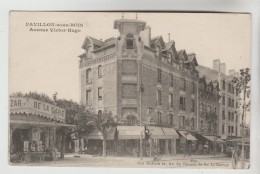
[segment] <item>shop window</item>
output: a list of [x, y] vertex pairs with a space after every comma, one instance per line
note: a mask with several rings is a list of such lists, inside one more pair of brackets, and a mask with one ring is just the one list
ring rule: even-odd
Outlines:
[[134, 47], [134, 38], [132, 34], [128, 34], [126, 37], [126, 45], [127, 49], [133, 49]]

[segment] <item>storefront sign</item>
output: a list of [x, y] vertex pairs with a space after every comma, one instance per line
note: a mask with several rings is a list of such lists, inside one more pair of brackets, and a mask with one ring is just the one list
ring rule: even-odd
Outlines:
[[28, 113], [35, 114], [46, 117], [51, 119], [55, 119], [64, 123], [65, 121], [65, 109], [63, 109], [54, 105], [38, 100], [30, 98], [16, 97], [10, 97], [10, 101], [9, 105], [10, 109], [10, 113], [18, 113], [22, 112]]

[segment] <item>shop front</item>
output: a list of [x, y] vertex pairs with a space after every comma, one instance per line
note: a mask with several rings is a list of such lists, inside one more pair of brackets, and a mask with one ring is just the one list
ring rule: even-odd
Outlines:
[[54, 105], [49, 104], [41, 101], [30, 98], [16, 97], [10, 97], [10, 112], [9, 125], [10, 129], [9, 134], [9, 143], [10, 161], [12, 162], [19, 161], [28, 162], [50, 160], [55, 160], [59, 158], [63, 158], [64, 156], [65, 133], [64, 129], [72, 125], [65, 125], [65, 110]]
[[158, 127], [152, 126], [148, 128], [150, 132], [150, 138], [151, 148], [150, 146], [151, 151], [152, 152], [150, 152], [152, 156], [155, 155], [172, 155], [176, 154], [176, 143], [178, 138], [179, 140], [179, 136], [176, 131], [172, 128], [162, 127]]
[[196, 143], [197, 139], [192, 135], [189, 132], [185, 131], [178, 131], [179, 135], [180, 135], [180, 139], [177, 142], [177, 153], [185, 154], [189, 154], [190, 155], [194, 153], [195, 153], [196, 149]]
[[140, 156], [140, 140], [142, 137], [142, 142], [143, 152], [144, 156], [146, 156], [145, 152], [147, 151], [145, 149], [147, 142], [148, 144], [147, 140], [144, 140], [144, 127], [136, 126], [117, 126], [117, 133], [118, 131], [117, 140], [117, 155], [120, 156], [131, 156], [136, 157]]

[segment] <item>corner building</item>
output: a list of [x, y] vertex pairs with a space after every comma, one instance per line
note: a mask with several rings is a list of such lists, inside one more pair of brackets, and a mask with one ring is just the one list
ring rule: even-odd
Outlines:
[[[82, 46], [85, 52], [79, 56], [81, 102], [86, 105], [92, 108], [98, 113], [108, 110], [112, 112], [119, 125], [117, 129], [119, 132], [118, 139], [123, 142], [119, 143], [123, 151], [131, 153], [133, 149], [139, 149], [140, 133], [134, 134], [133, 128], [138, 131], [140, 127], [140, 117], [143, 126], [147, 125], [151, 133], [150, 138], [153, 143], [153, 149], [162, 154], [174, 154], [180, 152], [184, 152], [187, 142], [197, 140], [191, 135], [197, 131], [197, 108], [198, 72], [195, 67], [198, 65], [195, 53], [187, 54], [185, 50], [176, 51], [175, 42], [169, 38], [169, 42], [165, 42], [161, 36], [151, 38], [151, 28], [146, 26], [146, 22], [138, 20], [128, 19], [120, 19], [114, 21], [114, 28], [120, 32], [118, 38], [110, 38], [104, 41], [87, 36]], [[143, 140], [144, 156], [147, 142]], [[122, 134], [129, 129], [130, 132]], [[177, 135], [176, 129], [179, 133]]]

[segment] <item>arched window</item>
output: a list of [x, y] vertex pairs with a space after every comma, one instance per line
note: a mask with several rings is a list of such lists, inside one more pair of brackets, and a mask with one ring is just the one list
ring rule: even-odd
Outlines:
[[101, 78], [102, 76], [102, 65], [99, 65], [98, 68], [98, 77]]
[[134, 38], [132, 34], [127, 34], [126, 39], [126, 45], [127, 49], [133, 49], [134, 47]]
[[91, 83], [92, 82], [91, 73], [91, 68], [90, 68], [86, 70], [86, 83]]

